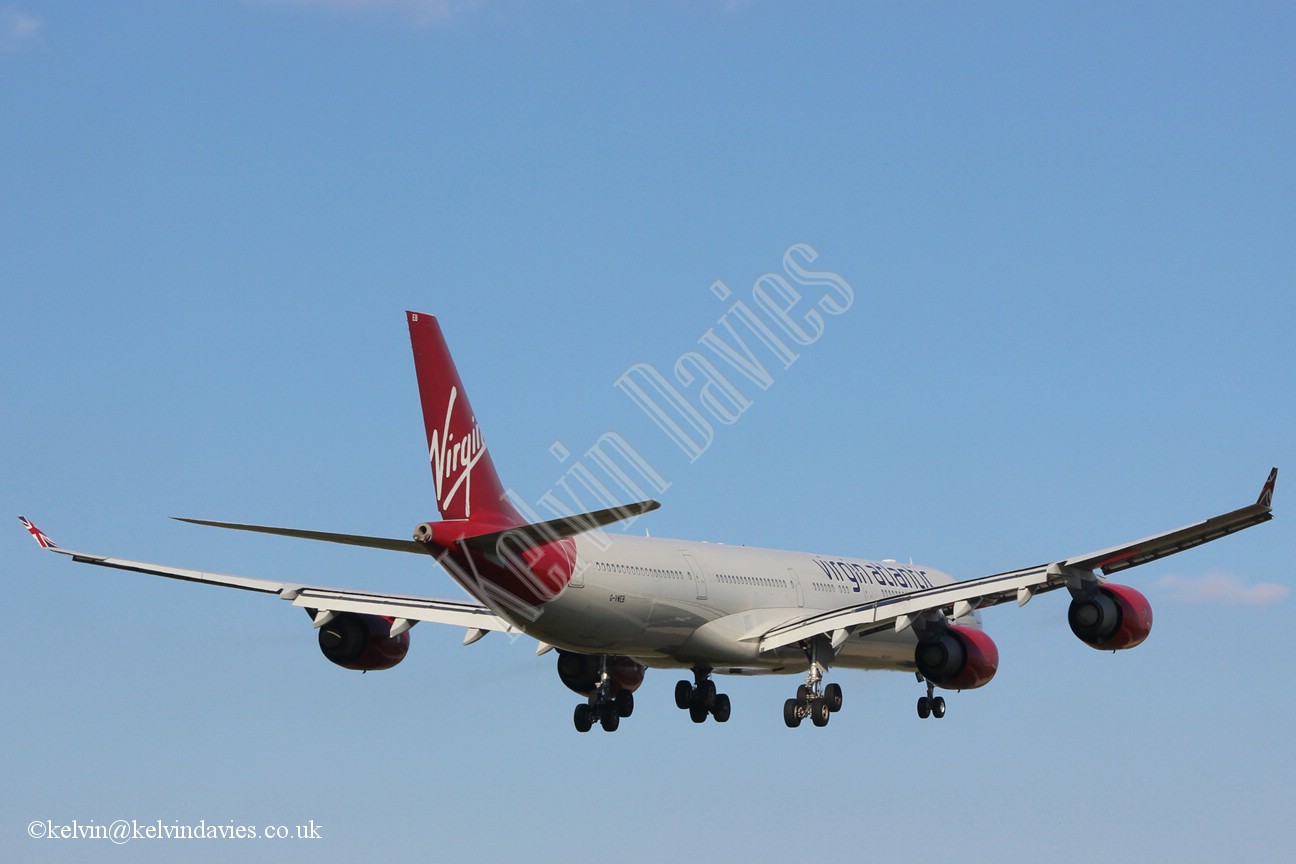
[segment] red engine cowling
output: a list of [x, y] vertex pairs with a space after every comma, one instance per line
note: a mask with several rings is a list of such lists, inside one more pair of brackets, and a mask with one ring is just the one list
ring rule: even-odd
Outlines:
[[[564, 685], [580, 695], [589, 696], [594, 692], [600, 673], [600, 655], [589, 655], [559, 650], [558, 652], [557, 671]], [[634, 692], [643, 682], [646, 667], [627, 657], [617, 655], [608, 658], [608, 672], [612, 682], [614, 693], [623, 691]]]
[[1132, 587], [1108, 584], [1099, 586], [1087, 596], [1073, 599], [1068, 610], [1068, 621], [1073, 632], [1080, 640], [1099, 650], [1120, 650], [1134, 647], [1142, 643], [1149, 635], [1152, 624], [1152, 610], [1146, 597]]
[[996, 673], [999, 660], [997, 647], [991, 638], [981, 630], [955, 625], [943, 629], [920, 640], [915, 651], [915, 659], [919, 672], [935, 685], [944, 689], [956, 690], [975, 689], [988, 683]]
[[332, 662], [344, 668], [362, 671], [374, 671], [392, 668], [404, 659], [408, 651], [410, 633], [406, 631], [394, 637], [389, 635], [393, 618], [352, 613], [341, 613], [319, 628], [319, 646], [325, 657]]

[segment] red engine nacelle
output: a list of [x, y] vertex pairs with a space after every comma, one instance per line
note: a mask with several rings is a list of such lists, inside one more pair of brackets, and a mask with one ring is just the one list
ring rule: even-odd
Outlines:
[[1073, 599], [1068, 610], [1068, 621], [1073, 632], [1080, 640], [1099, 650], [1120, 650], [1134, 647], [1142, 643], [1149, 635], [1152, 624], [1152, 610], [1146, 597], [1132, 587], [1108, 584], [1099, 586], [1087, 596]]
[[319, 647], [327, 659], [344, 668], [361, 671], [374, 671], [392, 668], [404, 659], [408, 651], [410, 634], [406, 631], [394, 637], [389, 635], [393, 619], [379, 616], [350, 613], [341, 613], [319, 628]]
[[988, 683], [996, 673], [999, 660], [997, 647], [991, 638], [981, 630], [956, 625], [947, 627], [920, 640], [915, 651], [915, 661], [919, 671], [933, 684], [944, 689], [956, 690], [975, 689]]
[[[594, 692], [600, 673], [600, 655], [589, 655], [559, 650], [558, 652], [557, 671], [564, 685], [579, 695], [588, 696]], [[607, 669], [613, 685], [613, 693], [624, 691], [633, 692], [641, 685], [647, 668], [626, 656], [609, 656]]]

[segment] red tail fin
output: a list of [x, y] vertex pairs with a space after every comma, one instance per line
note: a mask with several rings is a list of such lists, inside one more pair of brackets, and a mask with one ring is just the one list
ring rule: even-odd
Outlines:
[[521, 525], [524, 521], [508, 501], [436, 318], [422, 313], [407, 312], [409, 326], [438, 507], [444, 520], [468, 520], [502, 526]]

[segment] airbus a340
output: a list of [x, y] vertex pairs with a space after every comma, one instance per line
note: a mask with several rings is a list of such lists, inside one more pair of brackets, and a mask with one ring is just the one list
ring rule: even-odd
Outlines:
[[527, 521], [504, 492], [436, 318], [407, 312], [440, 520], [419, 524], [409, 540], [196, 520], [200, 524], [432, 556], [477, 602], [339, 590], [279, 580], [223, 575], [62, 549], [24, 517], [20, 520], [42, 548], [85, 563], [274, 595], [306, 610], [313, 621], [323, 655], [338, 666], [361, 671], [391, 669], [407, 655], [412, 625], [428, 622], [464, 627], [466, 645], [493, 631], [521, 633], [540, 641], [539, 654], [555, 648], [561, 682], [584, 698], [573, 712], [576, 729], [614, 731], [631, 712], [647, 667], [687, 670], [692, 674], [675, 685], [675, 702], [696, 723], [729, 720], [731, 700], [717, 690], [712, 674], [804, 674], [804, 681], [782, 707], [787, 726], [824, 725], [844, 704], [841, 686], [823, 681], [829, 668], [888, 669], [913, 672], [927, 691], [916, 702], [919, 717], [944, 717], [947, 703], [934, 691], [979, 688], [993, 679], [999, 662], [996, 645], [982, 627], [978, 610], [1011, 601], [1023, 606], [1037, 594], [1067, 589], [1069, 627], [1080, 641], [1101, 651], [1134, 648], [1148, 637], [1152, 623], [1151, 607], [1142, 593], [1105, 577], [1267, 521], [1278, 469], [1272, 469], [1256, 502], [1185, 527], [1120, 545], [962, 582], [929, 567], [815, 554], [606, 533], [601, 529], [659, 507], [651, 500], [545, 521]]

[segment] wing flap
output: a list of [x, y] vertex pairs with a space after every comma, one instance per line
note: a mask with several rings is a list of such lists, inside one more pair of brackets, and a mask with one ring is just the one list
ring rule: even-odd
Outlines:
[[375, 594], [320, 588], [303, 588], [291, 598], [294, 605], [319, 611], [348, 612], [416, 621], [440, 623], [484, 631], [518, 632], [513, 627], [485, 607], [476, 604], [439, 599], [398, 595]]
[[762, 653], [837, 630], [852, 629], [856, 634], [889, 628], [903, 629], [920, 613], [948, 609], [952, 615], [954, 604], [967, 603], [970, 610], [1018, 600], [1019, 592], [1023, 587], [1033, 594], [1060, 588], [1066, 584], [1066, 574], [1047, 565], [1034, 567], [907, 593], [856, 606], [808, 616], [771, 629], [762, 636], [759, 649]]

